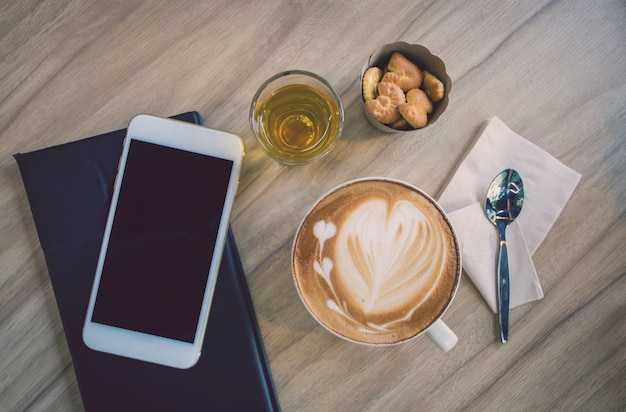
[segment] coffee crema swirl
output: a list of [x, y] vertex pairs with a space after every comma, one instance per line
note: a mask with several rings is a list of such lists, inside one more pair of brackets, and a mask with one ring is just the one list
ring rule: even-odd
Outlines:
[[395, 180], [356, 180], [325, 196], [312, 210], [302, 223], [294, 246], [293, 263], [294, 275], [303, 301], [312, 314], [327, 328], [345, 338], [363, 343], [388, 344], [406, 340], [425, 330], [444, 311], [455, 292], [460, 274], [460, 263], [458, 246], [449, 222], [436, 203], [416, 189]]

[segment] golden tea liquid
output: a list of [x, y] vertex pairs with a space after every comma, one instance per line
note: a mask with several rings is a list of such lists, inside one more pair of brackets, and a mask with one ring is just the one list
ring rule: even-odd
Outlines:
[[308, 161], [327, 151], [333, 143], [338, 134], [341, 123], [341, 115], [339, 106], [335, 101], [309, 85], [301, 84], [291, 84], [278, 89], [265, 100], [257, 105], [256, 114], [259, 130], [259, 136], [264, 142], [267, 149], [275, 155], [287, 162], [299, 163]]

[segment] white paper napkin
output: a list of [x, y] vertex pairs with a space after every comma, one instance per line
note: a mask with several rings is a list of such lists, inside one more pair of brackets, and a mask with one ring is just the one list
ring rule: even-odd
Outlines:
[[484, 215], [484, 204], [487, 190], [494, 177], [503, 170], [509, 168], [517, 170], [523, 180], [525, 195], [523, 208], [517, 220], [507, 227], [507, 242], [511, 291], [510, 308], [544, 297], [540, 283], [531, 258], [555, 222], [580, 180], [581, 175], [563, 164], [547, 152], [511, 130], [498, 118], [494, 115], [437, 200], [450, 218], [459, 238], [462, 251], [463, 267], [492, 309], [496, 313], [496, 287], [497, 229]]

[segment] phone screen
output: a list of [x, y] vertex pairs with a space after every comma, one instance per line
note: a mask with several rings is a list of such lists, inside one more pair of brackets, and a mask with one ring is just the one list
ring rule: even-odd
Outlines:
[[92, 318], [94, 322], [190, 343], [194, 341], [228, 186], [233, 167], [232, 161], [163, 146], [138, 140], [131, 140], [99, 285]]

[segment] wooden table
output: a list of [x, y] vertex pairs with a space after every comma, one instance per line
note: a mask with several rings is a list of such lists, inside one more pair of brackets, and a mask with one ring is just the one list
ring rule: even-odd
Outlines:
[[[626, 144], [626, 6], [623, 1], [526, 1], [514, 6], [497, 1], [274, 2], [224, 1], [4, 1], [0, 7], [0, 344], [0, 410], [82, 410], [81, 401], [47, 271], [13, 153], [29, 151], [125, 127], [134, 115], [143, 112], [163, 116], [198, 109], [208, 126], [242, 135], [248, 147], [232, 221], [282, 408], [287, 411], [319, 411], [588, 410], [616, 411], [625, 409], [626, 276], [625, 176]], [[497, 342], [496, 319], [469, 278], [464, 276], [456, 299], [444, 318], [459, 336], [459, 344], [445, 355], [423, 336], [400, 346], [384, 348], [363, 347], [340, 340], [321, 328], [304, 308], [295, 291], [289, 264], [292, 239], [305, 210], [328, 188], [352, 178], [377, 175], [403, 179], [437, 196], [491, 115], [497, 115], [514, 130], [583, 175], [582, 181], [533, 258], [546, 298], [511, 310], [512, 338], [506, 347]], [[317, 72], [338, 89], [346, 109], [345, 132], [335, 149], [322, 160], [304, 167], [286, 167], [273, 162], [257, 147], [248, 124], [248, 106], [257, 88], [270, 75], [292, 67]], [[418, 133], [386, 135], [370, 126], [361, 112], [359, 76], [361, 67], [375, 47], [396, 41], [422, 44], [444, 60], [453, 83], [449, 107], [436, 124]]]

